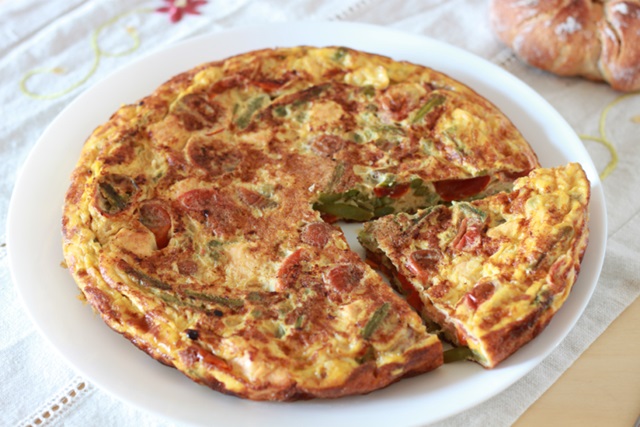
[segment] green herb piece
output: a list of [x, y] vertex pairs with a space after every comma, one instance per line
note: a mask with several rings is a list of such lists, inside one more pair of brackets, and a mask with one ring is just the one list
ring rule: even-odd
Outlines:
[[168, 304], [173, 305], [186, 305], [180, 298], [175, 295], [174, 294], [159, 290], [154, 289], [153, 292], [155, 295]]
[[185, 295], [192, 298], [205, 301], [210, 302], [216, 303], [230, 308], [239, 308], [244, 305], [244, 301], [240, 299], [208, 294], [194, 291], [190, 290], [186, 290]]
[[487, 217], [487, 213], [470, 204], [466, 202], [453, 202], [455, 206], [459, 208], [467, 217], [472, 216], [478, 217], [483, 222]]
[[129, 201], [139, 190], [134, 180], [127, 176], [121, 175], [106, 175], [101, 178], [98, 184], [98, 208], [104, 213], [114, 215], [127, 208]]
[[378, 111], [378, 107], [374, 104], [369, 104], [365, 107], [365, 111], [369, 112], [374, 113]]
[[374, 217], [380, 217], [391, 214], [395, 212], [394, 208], [390, 206], [384, 206], [374, 210]]
[[247, 300], [253, 302], [260, 302], [263, 298], [263, 296], [261, 294], [261, 293], [254, 291], [250, 292], [249, 292], [246, 297]]
[[529, 265], [527, 269], [531, 272], [537, 270], [538, 266], [539, 267], [546, 257], [546, 253], [541, 253], [541, 254], [537, 256], [536, 260]]
[[433, 193], [428, 187], [424, 186], [422, 187], [416, 188], [413, 193], [417, 196], [431, 196], [435, 195]]
[[356, 362], [359, 364], [363, 364], [367, 362], [375, 359], [376, 354], [374, 349], [373, 346], [368, 346], [365, 352], [362, 356], [356, 358]]
[[450, 363], [462, 360], [473, 359], [474, 353], [467, 347], [454, 347], [454, 348], [447, 350], [443, 352], [444, 363]]
[[292, 102], [293, 107], [297, 107], [319, 96], [324, 90], [329, 88], [332, 85], [329, 83], [321, 85], [313, 86], [300, 92], [300, 96]]
[[241, 129], [245, 129], [249, 124], [253, 115], [257, 110], [261, 108], [268, 96], [262, 95], [251, 99], [247, 104], [245, 110], [236, 120], [235, 124]]
[[379, 186], [384, 187], [392, 187], [396, 182], [396, 175], [388, 173], [384, 177], [383, 181], [378, 184]]
[[574, 233], [574, 229], [573, 227], [569, 225], [565, 225], [557, 232], [556, 239], [559, 243], [560, 242], [568, 238], [572, 237]]
[[283, 117], [287, 115], [287, 110], [285, 106], [281, 105], [275, 107], [273, 111], [275, 115], [279, 117]]
[[367, 85], [362, 88], [362, 90], [363, 94], [368, 97], [373, 97], [375, 94], [375, 89], [373, 85]]
[[276, 331], [275, 332], [275, 337], [277, 338], [281, 338], [286, 334], [286, 330], [282, 324], [278, 324], [278, 327]]
[[346, 200], [351, 200], [357, 198], [361, 195], [361, 192], [359, 190], [355, 189], [351, 189], [343, 193], [343, 198]]
[[337, 201], [343, 197], [343, 193], [321, 193], [318, 198], [318, 202], [325, 204], [333, 203]]
[[224, 252], [222, 252], [221, 247], [226, 243], [221, 241], [213, 240], [212, 240], [207, 242], [208, 252], [209, 257], [213, 260], [216, 261], [220, 261], [224, 255]]
[[422, 187], [424, 184], [423, 180], [420, 178], [415, 178], [410, 181], [410, 188], [412, 189], [416, 189]]
[[333, 60], [337, 62], [342, 62], [348, 53], [348, 51], [346, 48], [340, 47], [335, 52], [332, 57], [332, 61]]
[[172, 288], [170, 285], [154, 277], [148, 275], [138, 270], [131, 268], [125, 271], [128, 276], [135, 281], [141, 286], [163, 290], [171, 290]]
[[380, 197], [376, 197], [372, 199], [372, 204], [375, 209], [382, 207], [387, 207], [393, 204], [393, 199], [387, 196], [384, 196]]
[[208, 247], [213, 249], [214, 248], [224, 245], [224, 242], [216, 240], [211, 240], [207, 242]]
[[356, 206], [344, 203], [316, 203], [313, 207], [317, 210], [343, 219], [359, 221], [365, 221], [373, 218], [373, 212], [369, 210]]
[[436, 95], [429, 98], [423, 106], [417, 111], [412, 120], [411, 123], [416, 123], [422, 119], [431, 111], [435, 108], [441, 105], [446, 101], [446, 97], [440, 95]]
[[390, 309], [390, 303], [386, 302], [375, 311], [370, 319], [362, 331], [362, 335], [364, 339], [368, 340], [380, 326], [387, 316]]
[[458, 133], [457, 126], [452, 126], [442, 131], [442, 138], [448, 140], [449, 142], [458, 153], [464, 154], [468, 154], [467, 147], [459, 137], [456, 133]]
[[104, 182], [100, 182], [98, 186], [99, 187], [102, 204], [102, 210], [109, 213], [116, 213], [121, 211], [127, 207], [127, 201], [108, 183]]
[[304, 321], [305, 317], [304, 315], [301, 315], [297, 317], [294, 327], [296, 329], [301, 329]]
[[361, 245], [365, 248], [373, 252], [375, 252], [378, 246], [376, 239], [374, 239], [373, 235], [369, 233], [366, 227], [359, 231], [357, 238]]
[[436, 209], [440, 208], [441, 207], [437, 205], [435, 206], [431, 206], [424, 209], [418, 212], [418, 214], [414, 216], [411, 220], [414, 225], [416, 225], [420, 223], [429, 215]]
[[414, 196], [429, 196], [433, 195], [433, 193], [430, 189], [424, 182], [423, 180], [419, 178], [414, 178], [410, 183], [410, 187], [413, 191]]
[[545, 289], [537, 294], [532, 302], [533, 305], [540, 306], [546, 309], [549, 305], [550, 306], [553, 301], [553, 299], [552, 295], [549, 291]]
[[308, 112], [303, 110], [294, 117], [295, 121], [296, 121], [299, 123], [304, 123], [308, 118]]
[[379, 133], [384, 133], [398, 136], [402, 136], [406, 135], [406, 134], [405, 130], [397, 125], [380, 125], [382, 126], [378, 126], [374, 127], [374, 130]]

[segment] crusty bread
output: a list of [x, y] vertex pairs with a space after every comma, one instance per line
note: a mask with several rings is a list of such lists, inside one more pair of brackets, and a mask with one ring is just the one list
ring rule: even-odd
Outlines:
[[499, 38], [514, 50], [521, 59], [533, 66], [564, 76], [580, 76], [593, 80], [604, 80], [617, 90], [630, 91], [640, 89], [640, 0], [491, 0], [490, 15], [492, 25]]

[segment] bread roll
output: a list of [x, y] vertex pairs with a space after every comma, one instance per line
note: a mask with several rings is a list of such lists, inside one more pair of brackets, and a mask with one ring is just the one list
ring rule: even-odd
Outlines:
[[518, 57], [533, 66], [564, 76], [580, 76], [593, 80], [604, 80], [617, 90], [632, 91], [640, 89], [640, 0], [490, 0], [490, 18], [494, 30], [501, 40], [513, 49]]

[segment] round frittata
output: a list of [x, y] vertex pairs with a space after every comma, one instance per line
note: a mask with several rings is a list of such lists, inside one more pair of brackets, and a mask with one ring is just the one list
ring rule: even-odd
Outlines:
[[386, 386], [398, 379], [432, 370], [443, 362], [442, 346], [437, 336], [428, 332], [419, 314], [350, 248], [336, 221], [363, 221], [458, 200], [481, 198], [510, 188], [514, 180], [539, 166], [536, 155], [511, 122], [496, 107], [463, 84], [426, 67], [341, 47], [299, 47], [261, 50], [202, 65], [175, 77], [135, 104], [123, 106], [85, 142], [66, 197], [63, 218], [63, 247], [66, 264], [87, 301], [108, 325], [157, 360], [216, 390], [255, 400], [290, 400], [366, 393]]

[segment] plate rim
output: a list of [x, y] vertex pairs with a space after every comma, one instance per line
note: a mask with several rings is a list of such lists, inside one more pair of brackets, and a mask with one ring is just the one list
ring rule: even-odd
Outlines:
[[[356, 31], [370, 32], [408, 39], [415, 43], [445, 48], [460, 58], [467, 60], [471, 58], [484, 64], [486, 68], [491, 69], [516, 84], [535, 101], [555, 114], [554, 120], [562, 123], [579, 139], [568, 123], [547, 101], [520, 79], [487, 60], [462, 49], [422, 35], [406, 33], [398, 30], [365, 23], [311, 21], [295, 23], [248, 25], [196, 36], [156, 50], [133, 61], [116, 70], [87, 89], [68, 104], [46, 128], [31, 150], [21, 168], [15, 183], [10, 202], [7, 219], [7, 250], [12, 279], [26, 312], [40, 333], [64, 360], [99, 387], [119, 399], [144, 410], [171, 419], [197, 423], [198, 419], [184, 418], [151, 404], [147, 399], [131, 399], [116, 388], [107, 384], [92, 372], [88, 372], [70, 359], [68, 349], [60, 349], [60, 337], [52, 337], [43, 326], [43, 319], [33, 312], [32, 296], [25, 292], [24, 284], [20, 285], [23, 276], [19, 262], [20, 255], [12, 248], [20, 246], [20, 238], [17, 234], [16, 224], [21, 224], [21, 214], [18, 210], [26, 197], [19, 192], [29, 187], [27, 172], [34, 168], [35, 159], [42, 152], [48, 136], [64, 117], [72, 112], [97, 93], [134, 69], [185, 47], [197, 45], [206, 40], [213, 40], [236, 35], [240, 36], [275, 30], [293, 32], [325, 30]], [[419, 422], [435, 422], [454, 415], [479, 404], [495, 396], [520, 379], [546, 358], [561, 341], [565, 339], [583, 313], [597, 285], [604, 260], [607, 226], [606, 206], [602, 186], [592, 161], [583, 146], [589, 162], [584, 166], [592, 183], [592, 203], [589, 209], [596, 209], [596, 216], [601, 222], [597, 224], [599, 234], [604, 237], [600, 246], [590, 245], [586, 251], [600, 263], [594, 270], [595, 276], [588, 297], [580, 302], [577, 308], [578, 314], [572, 318], [561, 338], [553, 341], [547, 351], [540, 353], [522, 375], [515, 375], [509, 381], [504, 380], [489, 395], [476, 399], [471, 399], [454, 411], [450, 410], [437, 416], [420, 418]], [[345, 408], [335, 402], [314, 403], [309, 407], [325, 406]], [[478, 89], [463, 80], [471, 89]], [[368, 400], [372, 394], [361, 399]], [[501, 371], [509, 371], [509, 366]], [[219, 393], [206, 390], [215, 395]]]

